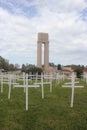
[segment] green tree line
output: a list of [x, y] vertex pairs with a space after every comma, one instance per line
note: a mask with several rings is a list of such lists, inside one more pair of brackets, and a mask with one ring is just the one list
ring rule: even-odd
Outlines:
[[[1, 56], [0, 57], [0, 70], [9, 71], [14, 71], [19, 69], [19, 65], [17, 64], [15, 65], [11, 63], [10, 65], [9, 61]], [[28, 64], [28, 62], [25, 66], [25, 64], [22, 64], [21, 71], [24, 72], [31, 73], [29, 72], [36, 73], [36, 72], [41, 73], [43, 70], [40, 68], [39, 68], [32, 64]], [[71, 64], [73, 65], [66, 65], [66, 67], [70, 67], [74, 70], [73, 71], [77, 73], [77, 77], [80, 78], [83, 72], [83, 70], [87, 68], [87, 66], [81, 65], [77, 65]], [[57, 67], [58, 70], [62, 70], [62, 65], [60, 64], [56, 65], [53, 63], [49, 63], [49, 65], [53, 67]]]
[[18, 70], [19, 66], [18, 64], [15, 65], [11, 63], [10, 65], [9, 61], [1, 56], [0, 57], [0, 70], [5, 71], [13, 71]]

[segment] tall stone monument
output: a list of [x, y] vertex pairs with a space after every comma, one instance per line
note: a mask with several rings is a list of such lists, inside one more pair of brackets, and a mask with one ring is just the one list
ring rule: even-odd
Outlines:
[[42, 44], [44, 44], [44, 71], [47, 72], [49, 68], [49, 42], [48, 33], [38, 33], [38, 37], [37, 46], [37, 66], [41, 68], [42, 68]]

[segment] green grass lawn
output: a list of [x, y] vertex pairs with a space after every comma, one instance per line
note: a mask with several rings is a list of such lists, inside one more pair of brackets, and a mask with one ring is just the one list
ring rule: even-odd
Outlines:
[[29, 109], [30, 110], [26, 111], [25, 104], [25, 94], [23, 90], [23, 88], [12, 88], [11, 94], [11, 98], [9, 101], [8, 96], [8, 86], [5, 85], [4, 88], [4, 92], [2, 93], [0, 93], [0, 130], [87, 130], [87, 84], [83, 83], [85, 82], [80, 81], [80, 85], [84, 85], [86, 87], [82, 88], [75, 88], [75, 92], [74, 107], [72, 108], [70, 108], [71, 93], [71, 88], [62, 88], [61, 85], [62, 84], [56, 85], [54, 81], [53, 85], [53, 89], [52, 93], [50, 93], [48, 85], [45, 85], [45, 98], [43, 99], [41, 99], [41, 88], [29, 88]]

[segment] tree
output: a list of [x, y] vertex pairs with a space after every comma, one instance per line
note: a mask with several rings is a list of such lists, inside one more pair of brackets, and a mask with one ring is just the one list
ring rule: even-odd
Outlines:
[[26, 71], [26, 67], [23, 63], [22, 66], [22, 67], [21, 71], [24, 72]]
[[77, 78], [81, 78], [81, 76], [83, 72], [83, 68], [79, 67], [74, 70], [76, 72], [77, 76]]
[[52, 64], [50, 61], [49, 66], [50, 66], [54, 67], [55, 65], [52, 61]]
[[34, 74], [38, 72], [38, 74], [41, 74], [42, 70], [41, 68], [33, 66], [31, 66], [31, 68], [30, 66], [28, 70], [25, 71], [28, 73], [30, 72]]
[[60, 70], [62, 69], [61, 64], [58, 64], [57, 69]]
[[0, 69], [3, 69], [7, 71], [9, 70], [9, 61], [0, 56]]
[[14, 64], [9, 64], [9, 69], [10, 71], [14, 71], [15, 69], [15, 68]]

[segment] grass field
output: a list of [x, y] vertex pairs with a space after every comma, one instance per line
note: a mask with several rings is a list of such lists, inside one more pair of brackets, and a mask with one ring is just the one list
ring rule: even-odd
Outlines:
[[84, 88], [75, 88], [75, 94], [74, 107], [72, 108], [70, 108], [71, 90], [71, 88], [63, 88], [61, 87], [61, 83], [58, 85], [56, 85], [54, 81], [53, 86], [53, 90], [51, 94], [49, 91], [49, 86], [45, 85], [45, 98], [43, 99], [41, 99], [41, 88], [29, 88], [29, 109], [30, 110], [26, 111], [25, 106], [25, 94], [23, 90], [23, 88], [12, 88], [11, 94], [11, 98], [9, 101], [8, 96], [8, 86], [5, 85], [4, 88], [4, 92], [2, 93], [0, 93], [0, 130], [87, 130], [87, 84], [85, 84], [82, 80], [80, 84], [81, 84], [85, 86]]

